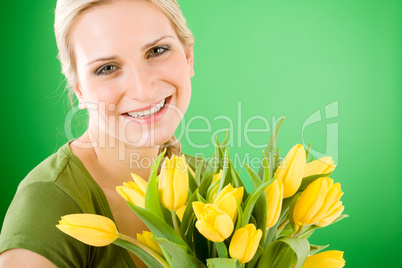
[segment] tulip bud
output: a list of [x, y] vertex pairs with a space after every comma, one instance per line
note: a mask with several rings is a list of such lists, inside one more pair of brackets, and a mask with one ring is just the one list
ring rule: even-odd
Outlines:
[[218, 172], [220, 173], [215, 174], [212, 180], [211, 184], [212, 184], [217, 181], [221, 179], [223, 171], [222, 169]]
[[275, 179], [265, 190], [267, 201], [267, 224], [266, 228], [268, 229], [276, 224], [279, 218], [281, 212], [283, 196], [283, 189], [282, 182], [277, 179]]
[[294, 195], [300, 187], [303, 176], [304, 170], [306, 163], [306, 156], [304, 148], [302, 144], [298, 144], [291, 148], [291, 149], [288, 153], [285, 158], [279, 166], [275, 173], [276, 179], [281, 180], [283, 184], [283, 198], [287, 198]]
[[237, 259], [243, 264], [249, 262], [254, 256], [257, 250], [262, 236], [262, 232], [260, 229], [256, 230], [255, 224], [248, 224], [243, 227], [238, 229], [234, 234], [232, 238], [230, 243], [229, 250], [230, 255], [233, 259]]
[[307, 257], [302, 267], [303, 268], [314, 268], [318, 267], [333, 268], [341, 268], [345, 266], [345, 261], [343, 258], [343, 252], [334, 250], [330, 251], [327, 251], [323, 252]]
[[232, 218], [233, 222], [235, 222], [237, 215], [238, 208], [237, 201], [241, 204], [243, 197], [244, 187], [234, 188], [229, 184], [223, 188], [216, 198], [214, 202], [215, 205], [220, 209], [224, 211]]
[[339, 201], [343, 193], [340, 188], [340, 183], [334, 183], [333, 180], [327, 177], [322, 177], [317, 179], [308, 186], [300, 196], [296, 202], [293, 213], [293, 218], [296, 226], [306, 225], [310, 225], [314, 224], [321, 227], [324, 227], [330, 224], [342, 213], [344, 208], [341, 201]]
[[175, 211], [184, 205], [187, 200], [187, 198], [189, 187], [189, 182], [187, 165], [184, 154], [180, 157], [173, 155], [172, 159], [166, 158], [164, 161], [160, 175], [158, 187], [160, 200], [164, 207], [171, 211]]
[[307, 177], [312, 175], [321, 174], [326, 174], [333, 171], [334, 170], [336, 166], [334, 162], [330, 156], [326, 156], [308, 163], [306, 165], [304, 169], [304, 172], [303, 177]]
[[221, 242], [230, 236], [233, 231], [234, 227], [233, 221], [229, 215], [225, 212], [220, 209], [215, 205], [211, 204], [206, 204], [197, 201], [192, 203], [193, 209], [196, 216], [198, 220], [195, 225], [199, 232], [205, 237], [211, 241], [216, 242]]
[[110, 219], [104, 216], [97, 215], [93, 214], [69, 214], [71, 215], [62, 216], [61, 219], [56, 227], [63, 232], [80, 241], [86, 244], [93, 246], [106, 246], [112, 243], [118, 236], [117, 229], [114, 222]]
[[145, 197], [147, 186], [147, 182], [139, 176], [135, 174], [131, 173], [132, 177], [134, 181], [126, 182], [123, 183], [123, 186], [118, 186], [116, 187], [116, 191], [126, 200], [140, 207], [145, 208]]
[[[217, 183], [213, 188], [208, 191], [208, 193], [207, 200], [211, 203], [213, 203], [216, 198], [217, 192], [219, 188], [219, 183]], [[220, 180], [222, 176], [223, 170], [220, 170], [219, 173], [215, 174], [211, 182], [211, 185], [215, 183], [216, 181], [220, 181]]]
[[161, 249], [158, 243], [153, 239], [153, 235], [151, 232], [147, 231], [143, 231], [143, 233], [141, 234], [137, 233], [137, 240], [139, 241], [156, 252], [160, 255], [163, 256], [162, 250]]

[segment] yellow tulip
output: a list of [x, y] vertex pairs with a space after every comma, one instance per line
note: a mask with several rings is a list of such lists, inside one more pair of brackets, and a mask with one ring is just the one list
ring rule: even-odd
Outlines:
[[275, 173], [276, 179], [282, 181], [283, 185], [283, 198], [287, 198], [294, 195], [300, 187], [303, 176], [304, 170], [306, 163], [306, 156], [304, 148], [302, 144], [298, 144], [291, 148], [291, 149], [288, 153], [285, 158], [281, 163]]
[[243, 264], [249, 262], [254, 256], [257, 250], [262, 236], [262, 232], [260, 229], [256, 230], [255, 224], [248, 224], [243, 227], [238, 229], [234, 234], [231, 240], [229, 247], [229, 251], [230, 255], [233, 259], [237, 259]]
[[143, 233], [141, 234], [137, 233], [137, 240], [139, 241], [153, 250], [162, 256], [163, 256], [162, 250], [161, 249], [158, 243], [153, 239], [153, 235], [151, 232], [147, 231], [143, 231]]
[[277, 222], [279, 218], [281, 212], [283, 196], [283, 187], [282, 182], [277, 179], [275, 179], [265, 190], [266, 195], [267, 199], [267, 223], [266, 227], [267, 229], [275, 225]]
[[235, 222], [237, 215], [238, 208], [237, 204], [237, 200], [240, 204], [242, 202], [244, 190], [244, 187], [234, 188], [229, 184], [223, 188], [216, 198], [214, 202], [215, 205], [220, 209], [224, 211], [232, 218], [233, 222]]
[[176, 214], [179, 218], [181, 222], [186, 208], [186, 205], [184, 205], [176, 211]]
[[293, 218], [296, 226], [309, 225], [314, 224], [321, 227], [324, 227], [330, 224], [342, 213], [344, 208], [341, 201], [339, 201], [343, 193], [340, 188], [340, 184], [335, 182], [331, 179], [327, 177], [321, 177], [310, 184], [300, 196], [296, 202], [293, 213]]
[[199, 232], [205, 237], [211, 241], [216, 242], [222, 242], [232, 234], [234, 227], [233, 221], [229, 215], [225, 212], [220, 209], [215, 205], [211, 204], [206, 204], [197, 201], [192, 203], [193, 209], [197, 218], [197, 221], [195, 225]]
[[189, 187], [189, 182], [187, 165], [184, 154], [180, 157], [173, 155], [172, 159], [166, 158], [164, 161], [160, 175], [158, 187], [160, 200], [164, 207], [171, 211], [175, 211], [182, 207], [186, 203]]
[[218, 172], [220, 173], [215, 174], [212, 180], [211, 184], [212, 184], [217, 181], [221, 179], [223, 171], [222, 169]]
[[334, 250], [330, 251], [327, 251], [316, 254], [308, 257], [302, 267], [303, 268], [317, 268], [321, 267], [330, 268], [340, 268], [344, 267], [345, 263], [345, 261], [343, 258], [343, 252]]
[[321, 174], [325, 174], [331, 172], [335, 169], [336, 165], [335, 166], [334, 162], [330, 156], [326, 156], [306, 164], [304, 171], [303, 177], [307, 177], [312, 175]]
[[106, 246], [112, 243], [119, 235], [115, 224], [112, 220], [106, 217], [98, 215], [92, 214], [71, 214], [69, 215], [63, 216], [56, 227], [65, 233], [78, 240], [86, 244], [93, 246]]
[[143, 208], [145, 208], [145, 197], [147, 186], [147, 182], [139, 176], [135, 174], [131, 173], [132, 177], [134, 181], [126, 182], [123, 183], [123, 186], [118, 186], [117, 185], [116, 190], [125, 200], [129, 201], [134, 204]]

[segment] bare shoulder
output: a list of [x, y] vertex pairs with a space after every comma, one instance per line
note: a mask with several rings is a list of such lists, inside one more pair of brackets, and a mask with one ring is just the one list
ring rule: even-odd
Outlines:
[[32, 267], [53, 268], [57, 267], [54, 264], [44, 257], [38, 254], [28, 250], [24, 249], [10, 249], [0, 254], [0, 268], [6, 268], [4, 267], [11, 268], [15, 267], [28, 268]]

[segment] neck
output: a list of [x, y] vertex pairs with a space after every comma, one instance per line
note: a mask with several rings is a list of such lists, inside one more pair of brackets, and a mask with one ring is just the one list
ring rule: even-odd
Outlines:
[[[157, 156], [159, 147], [144, 147], [136, 148], [104, 133], [101, 133], [104, 135], [97, 135], [89, 129], [78, 140], [77, 144], [83, 149], [79, 149], [84, 155], [84, 157], [87, 163], [97, 175], [97, 180], [100, 185], [113, 188], [126, 182], [132, 180], [130, 173], [134, 173], [140, 176], [147, 181], [150, 173], [151, 167]], [[83, 144], [87, 144], [84, 149]], [[83, 161], [86, 166], [85, 160]]]

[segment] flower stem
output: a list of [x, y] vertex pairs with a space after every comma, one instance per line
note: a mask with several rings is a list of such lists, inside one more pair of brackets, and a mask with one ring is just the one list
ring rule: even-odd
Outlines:
[[213, 244], [212, 253], [212, 258], [216, 258], [217, 256], [217, 252], [216, 248], [215, 243], [211, 243]]
[[[137, 240], [129, 236], [119, 233], [118, 236], [119, 238], [127, 241], [139, 247], [150, 255], [164, 267], [166, 268], [170, 268], [169, 264], [167, 263], [165, 259], [153, 250], [143, 244]], [[136, 253], [134, 252], [133, 252], [134, 254]]]
[[178, 225], [176, 214], [176, 212], [175, 211], [171, 211], [172, 219], [172, 220], [174, 227], [175, 230], [180, 236], [181, 237], [180, 229]]
[[279, 234], [289, 222], [289, 219], [286, 219], [277, 229], [277, 234]]
[[297, 232], [293, 235], [292, 234], [292, 238], [296, 238], [297, 237], [301, 234], [302, 234], [304, 228], [302, 227], [304, 226], [300, 226]]

